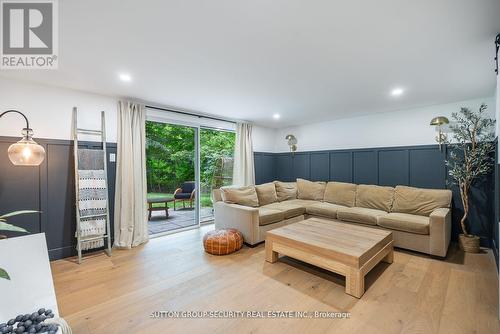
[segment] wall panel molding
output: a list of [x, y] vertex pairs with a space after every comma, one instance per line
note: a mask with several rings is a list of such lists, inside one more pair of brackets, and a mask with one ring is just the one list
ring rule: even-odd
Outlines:
[[[68, 140], [40, 139], [36, 138], [37, 142], [46, 149], [46, 157], [43, 163], [37, 167], [21, 167], [12, 165], [7, 156], [0, 158], [0, 213], [26, 209], [39, 210], [39, 214], [14, 217], [11, 222], [25, 228], [31, 233], [45, 233], [49, 252], [49, 258], [53, 260], [75, 255], [76, 240], [75, 235], [76, 230], [73, 146], [73, 142]], [[116, 173], [116, 167], [114, 162], [109, 162], [109, 154], [116, 154], [116, 143], [107, 143], [108, 163], [108, 179], [111, 228], [113, 232], [114, 196]], [[0, 152], [6, 152], [9, 145], [19, 140], [19, 138], [9, 137], [0, 137]], [[99, 147], [100, 143], [81, 141], [79, 146], [90, 148]], [[4, 233], [11, 237], [22, 235], [22, 233]]]

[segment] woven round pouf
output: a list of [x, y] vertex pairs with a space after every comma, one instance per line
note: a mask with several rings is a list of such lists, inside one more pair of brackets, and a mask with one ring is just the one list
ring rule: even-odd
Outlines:
[[243, 236], [238, 230], [234, 229], [219, 229], [221, 230], [216, 230], [206, 233], [203, 239], [204, 248], [206, 252], [215, 255], [225, 255], [230, 254], [242, 248], [243, 242]]

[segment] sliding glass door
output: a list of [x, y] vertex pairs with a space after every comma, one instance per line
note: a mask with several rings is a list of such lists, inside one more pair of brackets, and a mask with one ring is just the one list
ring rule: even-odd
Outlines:
[[146, 159], [149, 223], [149, 235], [154, 236], [199, 226], [199, 207], [198, 202], [199, 186], [199, 156], [198, 151], [199, 143], [199, 127], [189, 126], [159, 121], [146, 121]]
[[162, 115], [155, 116], [149, 115], [146, 124], [146, 158], [149, 222], [149, 230], [150, 236], [156, 236], [186, 229], [199, 227], [201, 223], [213, 223], [213, 207], [212, 190], [232, 183], [233, 159], [235, 140], [235, 131], [204, 127], [195, 124], [163, 118]]

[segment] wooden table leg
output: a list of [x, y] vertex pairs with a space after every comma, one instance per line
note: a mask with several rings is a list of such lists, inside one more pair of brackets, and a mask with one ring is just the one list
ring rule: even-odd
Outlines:
[[392, 247], [391, 249], [387, 255], [382, 259], [382, 261], [390, 264], [393, 263], [394, 252]]
[[350, 268], [346, 276], [346, 283], [345, 292], [357, 298], [361, 298], [361, 297], [364, 293], [364, 275], [362, 271], [354, 268]]
[[272, 246], [273, 248], [273, 242], [270, 240], [266, 240], [265, 242], [266, 260], [268, 262], [273, 263], [277, 262], [278, 258], [278, 253], [274, 251], [273, 252]]

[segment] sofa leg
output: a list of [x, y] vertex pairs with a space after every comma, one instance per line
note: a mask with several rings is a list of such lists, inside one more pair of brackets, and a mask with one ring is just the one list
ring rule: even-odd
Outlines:
[[254, 248], [260, 245], [266, 241], [261, 241], [261, 242], [254, 244], [253, 245], [246, 242], [243, 243], [250, 248]]

